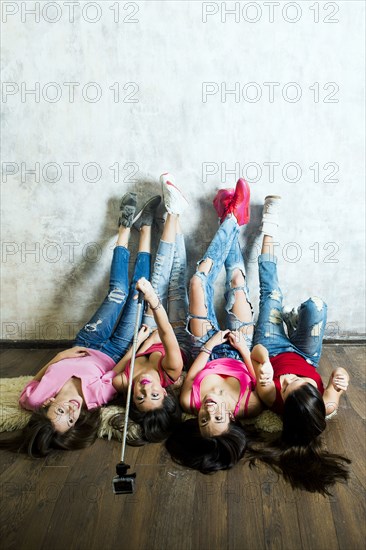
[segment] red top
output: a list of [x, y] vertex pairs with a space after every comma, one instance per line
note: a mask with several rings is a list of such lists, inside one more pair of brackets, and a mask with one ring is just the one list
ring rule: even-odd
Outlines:
[[[162, 362], [166, 354], [164, 347], [162, 343], [157, 343], [150, 346], [147, 350], [142, 353], [136, 354], [136, 358], [143, 356], [149, 355], [155, 352], [159, 352], [161, 355], [158, 365], [158, 371], [160, 378], [160, 383], [163, 388], [165, 388], [170, 385], [174, 384], [176, 380], [173, 380], [167, 373], [162, 366]], [[128, 361], [125, 368], [124, 373], [129, 380], [130, 366], [131, 361]], [[185, 361], [185, 356], [182, 350], [180, 350], [182, 357], [184, 363]]]
[[303, 357], [296, 353], [290, 352], [286, 352], [270, 358], [270, 361], [274, 371], [274, 375], [273, 379], [276, 390], [276, 397], [274, 402], [270, 409], [278, 414], [282, 414], [283, 412], [284, 403], [282, 397], [281, 392], [280, 375], [293, 374], [302, 377], [312, 378], [317, 383], [317, 388], [322, 396], [324, 392], [324, 388], [322, 380], [315, 367], [309, 364]]

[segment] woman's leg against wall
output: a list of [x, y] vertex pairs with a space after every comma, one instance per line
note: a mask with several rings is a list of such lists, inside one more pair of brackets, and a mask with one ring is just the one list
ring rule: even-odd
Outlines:
[[129, 284], [128, 281], [128, 268], [130, 256], [128, 249], [128, 245], [130, 234], [130, 229], [120, 225], [116, 246], [113, 252], [108, 293], [106, 297], [101, 305], [89, 321], [79, 332], [76, 337], [75, 344], [98, 349], [100, 345], [109, 338], [127, 300]]
[[318, 366], [322, 348], [322, 344], [327, 318], [327, 306], [322, 299], [314, 296], [301, 304], [299, 309], [297, 325], [290, 337], [291, 343], [299, 349], [314, 366]]
[[227, 217], [216, 233], [205, 254], [201, 260], [197, 263], [197, 269], [190, 282], [189, 297], [189, 311], [187, 323], [187, 329], [191, 335], [194, 355], [197, 353], [202, 344], [208, 340], [210, 336], [219, 330], [219, 327], [214, 308], [214, 284], [218, 275], [224, 264], [233, 242], [239, 232], [239, 227], [234, 217]]
[[260, 309], [253, 340], [254, 344], [262, 343], [268, 349], [270, 356], [286, 351], [294, 351], [285, 333], [282, 318], [282, 303], [283, 297], [279, 285], [277, 273], [277, 259], [274, 254], [273, 237], [264, 234], [261, 254], [258, 259], [259, 267], [260, 291]]
[[225, 262], [226, 276], [226, 287], [225, 291], [227, 322], [227, 327], [231, 330], [242, 330], [246, 337], [246, 342], [249, 348], [251, 347], [254, 327], [252, 306], [249, 299], [249, 291], [246, 282], [245, 268], [243, 255], [239, 244], [238, 237], [233, 242]]
[[181, 230], [180, 224], [178, 219], [173, 262], [169, 284], [168, 295], [168, 316], [178, 341], [180, 347], [188, 358], [190, 354], [190, 338], [185, 330], [186, 320], [188, 312], [188, 298], [186, 282], [187, 270], [187, 260], [184, 236]]
[[[134, 329], [136, 321], [137, 309], [137, 296], [136, 283], [141, 277], [150, 278], [151, 270], [151, 226], [143, 226], [140, 230], [140, 238], [138, 251], [132, 280], [130, 286], [128, 296], [125, 307], [112, 336], [106, 341], [101, 350], [117, 361], [126, 353], [133, 339]], [[142, 323], [140, 318], [139, 324]]]
[[[177, 227], [177, 215], [171, 214], [168, 213], [159, 245], [154, 264], [151, 280], [152, 287], [153, 287], [164, 307], [167, 311], [168, 291], [169, 283], [173, 262], [175, 246], [175, 242]], [[143, 317], [143, 323], [150, 327], [153, 330], [157, 328], [151, 309], [148, 307], [146, 312]]]

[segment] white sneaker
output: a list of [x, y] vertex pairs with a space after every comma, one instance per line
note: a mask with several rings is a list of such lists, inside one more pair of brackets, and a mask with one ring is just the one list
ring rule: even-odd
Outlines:
[[264, 203], [263, 209], [262, 220], [261, 232], [266, 235], [276, 237], [277, 235], [279, 224], [279, 212], [281, 197], [276, 195], [266, 196]]
[[164, 203], [166, 209], [169, 214], [181, 215], [188, 206], [189, 204], [187, 200], [182, 193], [176, 186], [174, 181], [174, 177], [170, 173], [165, 173], [160, 176], [160, 181], [162, 185], [162, 191]]
[[285, 323], [287, 328], [288, 334], [290, 336], [296, 331], [298, 323], [299, 311], [299, 307], [290, 308], [292, 307], [290, 306], [284, 306], [282, 310], [282, 318]]

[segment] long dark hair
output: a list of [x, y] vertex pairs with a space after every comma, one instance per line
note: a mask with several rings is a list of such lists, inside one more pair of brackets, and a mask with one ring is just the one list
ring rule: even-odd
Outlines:
[[[164, 398], [161, 407], [145, 412], [139, 410], [131, 399], [130, 406], [130, 418], [141, 426], [142, 430], [142, 439], [137, 440], [134, 444], [143, 444], [147, 442], [160, 442], [166, 439], [173, 430], [175, 426], [181, 422], [182, 418], [182, 410], [180, 406], [178, 397], [172, 388], [166, 387], [167, 394]], [[110, 418], [110, 425], [115, 429], [122, 431], [123, 427], [124, 414], [119, 413]]]
[[249, 455], [251, 466], [257, 459], [269, 465], [276, 471], [283, 474], [284, 478], [291, 483], [292, 487], [304, 489], [310, 492], [318, 492], [324, 495], [330, 495], [329, 488], [339, 481], [346, 481], [350, 475], [347, 466], [351, 461], [347, 458], [340, 455], [327, 452], [322, 447], [320, 435], [325, 430], [326, 424], [325, 416], [326, 414], [324, 402], [319, 391], [312, 384], [304, 384], [288, 396], [284, 403], [283, 420], [283, 431], [280, 437], [258, 449], [251, 449]]
[[301, 386], [296, 390], [290, 393], [284, 403], [283, 418], [283, 427], [282, 438], [284, 442], [291, 446], [296, 445], [304, 446], [308, 444], [312, 441], [324, 431], [326, 427], [326, 422], [325, 418], [326, 414], [325, 405], [321, 394], [312, 384], [308, 383]]
[[26, 427], [17, 435], [0, 441], [0, 448], [26, 453], [33, 458], [38, 458], [46, 456], [54, 450], [75, 450], [85, 448], [93, 444], [96, 440], [100, 423], [100, 412], [98, 408], [90, 411], [82, 409], [79, 418], [73, 427], [64, 433], [60, 433], [55, 430], [50, 420], [47, 416], [47, 408], [42, 408], [37, 410], [31, 415], [30, 420]]
[[165, 443], [166, 448], [174, 461], [182, 465], [198, 470], [204, 474], [209, 474], [221, 470], [231, 469], [244, 455], [247, 445], [247, 438], [244, 430], [239, 422], [231, 422], [227, 431], [219, 436], [207, 437], [202, 436], [199, 429], [198, 419], [190, 419], [178, 425]]

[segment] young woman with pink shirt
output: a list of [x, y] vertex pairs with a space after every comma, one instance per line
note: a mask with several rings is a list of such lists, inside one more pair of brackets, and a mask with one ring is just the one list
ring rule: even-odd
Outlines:
[[[149, 288], [147, 281], [150, 277], [151, 261], [150, 247], [151, 243], [151, 228], [156, 210], [161, 201], [160, 195], [151, 199], [135, 217], [136, 193], [127, 193], [122, 199], [118, 238], [113, 255], [108, 295], [96, 313], [77, 335], [74, 347], [58, 354], [40, 370], [31, 382], [24, 388], [19, 401], [21, 406], [34, 412], [29, 423], [20, 436], [1, 442], [1, 446], [26, 451], [31, 456], [44, 456], [54, 449], [79, 449], [90, 445], [96, 440], [99, 424], [99, 408], [116, 397], [121, 388], [119, 377], [131, 354], [130, 347], [136, 320], [137, 296], [136, 286], [145, 293]], [[132, 281], [130, 287], [128, 280], [129, 251], [128, 244], [132, 225], [140, 231], [139, 247]], [[171, 188], [163, 181], [163, 193], [166, 207], [179, 202], [179, 190]], [[184, 365], [176, 340], [166, 354], [172, 356], [177, 347], [179, 355], [175, 373], [177, 379]], [[139, 333], [139, 344], [143, 343], [150, 334], [149, 327], [143, 326]], [[146, 363], [154, 368], [157, 354], [150, 352]], [[162, 310], [157, 315], [158, 329], [160, 318], [166, 319]]]
[[[28, 383], [22, 392], [19, 402], [22, 407], [33, 412], [29, 422], [19, 437], [1, 441], [1, 446], [25, 451], [31, 456], [45, 456], [54, 449], [68, 450], [84, 448], [92, 444], [96, 439], [99, 425], [99, 408], [118, 395], [113, 385], [113, 379], [116, 375], [115, 366], [130, 344], [132, 338], [136, 312], [135, 287], [138, 280], [142, 277], [149, 278], [151, 266], [151, 227], [156, 209], [161, 201], [160, 195], [149, 200], [136, 217], [136, 193], [128, 193], [121, 199], [118, 239], [113, 253], [108, 294], [96, 313], [77, 335], [74, 347], [59, 353], [35, 375], [32, 381]], [[128, 279], [128, 268], [130, 256], [128, 245], [131, 227], [134, 223], [140, 231], [140, 239], [133, 277], [130, 287]]]
[[[207, 473], [232, 467], [243, 455], [246, 447], [245, 432], [239, 422], [240, 418], [258, 415], [263, 408], [255, 390], [256, 380], [250, 357], [253, 328], [252, 310], [245, 280], [245, 269], [242, 253], [238, 242], [239, 226], [249, 222], [249, 205], [250, 191], [247, 183], [241, 178], [234, 189], [220, 191], [213, 202], [222, 223], [202, 260], [198, 261], [196, 274], [191, 279], [189, 299], [189, 312], [187, 328], [192, 336], [193, 353], [196, 358], [189, 371], [183, 385], [180, 398], [183, 409], [188, 413], [194, 414], [198, 418], [184, 422], [176, 428], [165, 444], [174, 461]], [[224, 264], [226, 271], [226, 309], [228, 330], [220, 331], [214, 308], [214, 283]]]

